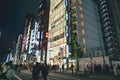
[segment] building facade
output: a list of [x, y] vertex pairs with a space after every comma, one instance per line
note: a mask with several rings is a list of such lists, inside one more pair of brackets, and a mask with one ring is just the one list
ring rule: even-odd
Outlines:
[[33, 24], [33, 25], [31, 29], [30, 41], [29, 46], [29, 53], [28, 51], [29, 59], [29, 63], [33, 63], [37, 61], [38, 62], [40, 62], [40, 53], [39, 46], [40, 32], [37, 30], [39, 30], [39, 26], [36, 18], [35, 17]]
[[65, 28], [66, 24], [65, 15], [66, 6], [65, 5], [65, 0], [61, 0], [55, 1], [57, 0], [51, 0], [50, 3], [50, 12], [49, 16], [50, 14], [49, 21], [49, 38], [48, 47], [49, 45], [48, 50], [49, 57], [51, 60], [50, 64], [51, 63], [53, 63], [53, 58], [57, 63], [57, 58], [58, 54], [60, 51], [61, 48], [64, 53], [64, 55], [62, 56], [66, 57], [66, 41]]
[[[78, 44], [77, 48], [81, 48], [83, 55], [83, 57], [92, 57], [101, 56], [105, 55], [104, 50], [104, 44], [103, 44], [101, 28], [98, 11], [97, 6], [93, 0], [58, 0], [60, 1], [51, 0], [50, 3], [50, 9], [49, 26], [49, 36], [48, 49], [51, 61], [57, 64], [57, 60], [61, 57], [63, 58], [62, 62], [65, 63], [64, 58], [70, 57], [68, 56], [75, 53], [72, 52], [72, 50], [71, 43], [74, 42]], [[60, 62], [62, 61], [58, 61], [58, 63]]]
[[26, 63], [26, 60], [29, 48], [30, 38], [31, 28], [33, 23], [34, 17], [32, 14], [27, 14], [25, 18], [25, 24], [23, 38], [22, 46], [21, 55], [21, 63]]
[[78, 43], [81, 47], [84, 52], [84, 56], [86, 56], [86, 57], [91, 55], [96, 56], [98, 55], [96, 53], [100, 53], [99, 55], [102, 55], [104, 52], [103, 42], [102, 38], [101, 27], [99, 17], [98, 10], [96, 4], [91, 0], [87, 1], [89, 0], [74, 0], [72, 1], [70, 7], [71, 5], [70, 12], [71, 10], [70, 14], [71, 18], [70, 17], [71, 21], [71, 28], [70, 32], [73, 32], [70, 34], [74, 34], [75, 33], [77, 37], [76, 38]]
[[110, 58], [110, 60], [120, 60], [119, 56], [120, 58], [120, 17], [119, 19], [120, 15], [120, 8], [119, 4], [120, 6], [120, 1], [118, 0], [96, 0], [96, 2], [98, 6], [98, 8], [100, 19], [102, 31], [104, 41], [106, 56], [107, 54]]
[[41, 62], [47, 63], [47, 48], [48, 38], [49, 32], [48, 32], [49, 18], [49, 11], [50, 5], [49, 4], [49, 0], [42, 0], [39, 6], [39, 11], [37, 15], [37, 18], [39, 26], [40, 37], [39, 42], [40, 43], [39, 46], [40, 53], [41, 57], [40, 56]]
[[23, 36], [21, 35], [19, 35], [17, 40], [15, 52], [14, 57], [14, 62], [12, 63], [16, 64], [20, 64], [20, 58], [22, 45]]

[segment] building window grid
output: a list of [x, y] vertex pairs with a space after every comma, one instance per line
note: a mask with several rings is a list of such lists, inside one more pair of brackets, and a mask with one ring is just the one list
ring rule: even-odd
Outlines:
[[111, 32], [108, 32], [106, 33], [105, 34], [106, 37], [110, 36]]
[[110, 14], [106, 12], [106, 14], [105, 12], [102, 16], [103, 19], [105, 16], [108, 17], [106, 16]]
[[105, 9], [107, 6], [105, 3], [103, 6], [102, 4], [101, 11], [104, 7]]
[[[59, 24], [58, 26], [56, 24], [56, 27], [60, 26], [59, 27], [59, 28], [56, 29], [61, 31], [57, 32], [58, 33], [64, 32], [63, 31], [62, 27], [63, 28], [65, 28], [61, 26], [65, 25], [65, 23], [61, 24], [63, 23]], [[62, 42], [64, 41], [62, 40], [61, 42], [59, 39], [57, 43]], [[65, 19], [62, 20], [61, 18], [60, 22], [63, 22], [64, 20]], [[53, 45], [53, 46], [57, 45], [55, 41], [55, 45]], [[55, 14], [61, 13], [59, 12]], [[57, 30], [52, 31], [55, 32]], [[61, 12], [63, 15], [62, 11]], [[55, 18], [54, 19], [55, 21]], [[62, 29], [59, 29], [60, 28]]]
[[[91, 19], [100, 20], [93, 15], [94, 14], [89, 14], [87, 10], [87, 9], [86, 7], [83, 11], [84, 16], [88, 16], [87, 15], [91, 17]], [[95, 15], [97, 14], [96, 12]]]

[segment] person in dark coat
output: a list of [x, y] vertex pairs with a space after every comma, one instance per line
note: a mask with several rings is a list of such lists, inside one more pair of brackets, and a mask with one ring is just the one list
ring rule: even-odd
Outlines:
[[71, 66], [72, 74], [74, 73], [74, 66], [72, 62]]
[[0, 79], [2, 79], [2, 65], [0, 65]]
[[64, 73], [64, 64], [62, 64], [62, 70]]
[[42, 76], [44, 80], [47, 80], [47, 76], [49, 72], [49, 70], [47, 64], [43, 64], [41, 71], [42, 72]]
[[34, 65], [32, 73], [32, 79], [34, 80], [38, 80], [40, 72], [40, 67], [38, 62], [36, 62], [36, 65]]

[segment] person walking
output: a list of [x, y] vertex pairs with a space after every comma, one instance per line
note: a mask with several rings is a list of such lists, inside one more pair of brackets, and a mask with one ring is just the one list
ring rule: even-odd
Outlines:
[[114, 63], [113, 65], [113, 72], [115, 79], [115, 80], [119, 80], [117, 78], [118, 74], [117, 71], [117, 67]]
[[120, 64], [117, 64], [117, 68], [118, 80], [120, 80]]
[[0, 79], [2, 79], [2, 66], [0, 64]]
[[46, 80], [47, 80], [47, 77], [49, 72], [49, 68], [48, 68], [47, 64], [43, 64], [41, 71], [43, 79]]
[[32, 79], [34, 80], [38, 80], [40, 72], [40, 66], [38, 62], [35, 62], [37, 63], [33, 66], [32, 75]]
[[2, 67], [1, 65], [2, 69], [1, 78], [3, 79], [7, 79], [6, 74], [5, 76], [7, 69], [7, 63], [3, 63], [5, 64], [2, 64]]
[[14, 80], [15, 76], [15, 71], [14, 67], [12, 63], [12, 61], [9, 62], [5, 65], [7, 65], [7, 69], [6, 74], [5, 74], [8, 79], [9, 80]]
[[64, 73], [64, 64], [62, 64], [62, 70]]
[[72, 74], [74, 73], [74, 66], [72, 62], [71, 66]]

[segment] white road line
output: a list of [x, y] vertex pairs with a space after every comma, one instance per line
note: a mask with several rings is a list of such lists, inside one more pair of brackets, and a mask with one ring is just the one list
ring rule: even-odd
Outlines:
[[21, 78], [16, 75], [13, 75], [19, 80], [23, 80]]

